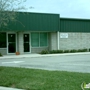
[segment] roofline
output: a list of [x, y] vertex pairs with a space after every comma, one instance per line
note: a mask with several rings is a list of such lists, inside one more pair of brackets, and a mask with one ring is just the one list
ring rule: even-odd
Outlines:
[[80, 18], [72, 18], [60, 17], [60, 19], [72, 20], [85, 20], [89, 21], [90, 19]]
[[21, 13], [32, 14], [42, 14], [53, 15], [59, 15], [60, 17], [60, 14], [52, 13], [47, 13], [35, 12], [28, 12], [18, 11], [15, 13]]
[[[42, 14], [46, 15], [44, 14], [49, 15], [59, 15], [60, 17], [60, 14], [56, 13], [48, 13], [36, 12], [30, 12], [26, 11], [28, 12], [22, 11], [14, 11], [15, 13], [19, 13], [30, 14]], [[3, 11], [6, 12], [11, 12], [13, 11]]]

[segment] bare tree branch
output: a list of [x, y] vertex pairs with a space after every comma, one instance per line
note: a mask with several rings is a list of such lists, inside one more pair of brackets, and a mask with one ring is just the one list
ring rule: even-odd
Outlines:
[[9, 26], [8, 25], [8, 23], [12, 21], [16, 21], [16, 16], [17, 18], [16, 14], [18, 14], [15, 12], [25, 9], [25, 7], [23, 7], [22, 3], [23, 3], [27, 0], [0, 0], [0, 28], [3, 27]]

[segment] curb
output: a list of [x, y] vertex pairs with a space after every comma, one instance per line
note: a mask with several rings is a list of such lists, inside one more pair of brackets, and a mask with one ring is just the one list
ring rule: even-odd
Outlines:
[[19, 89], [15, 88], [5, 87], [0, 86], [0, 90], [25, 90], [23, 89]]
[[33, 55], [29, 56], [31, 55], [27, 55], [15, 56], [6, 56], [0, 57], [0, 59], [11, 59], [24, 58], [34, 58], [38, 57], [36, 58], [42, 57], [46, 57], [59, 56], [64, 56], [77, 55], [86, 55], [90, 54], [90, 52], [84, 53], [86, 52], [82, 53], [70, 53], [58, 54], [51, 54], [39, 55], [41, 54], [35, 55]]

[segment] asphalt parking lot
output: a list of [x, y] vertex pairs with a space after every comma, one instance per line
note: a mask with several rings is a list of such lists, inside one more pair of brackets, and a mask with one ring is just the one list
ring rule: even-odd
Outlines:
[[37, 57], [29, 58], [31, 57], [26, 58], [22, 58], [6, 59], [1, 59], [0, 62], [0, 66], [4, 66], [17, 67], [32, 68], [37, 69], [52, 70], [67, 71], [73, 72], [77, 72], [90, 73], [90, 55], [88, 54], [84, 54], [86, 55], [62, 55], [58, 56], [42, 57]]

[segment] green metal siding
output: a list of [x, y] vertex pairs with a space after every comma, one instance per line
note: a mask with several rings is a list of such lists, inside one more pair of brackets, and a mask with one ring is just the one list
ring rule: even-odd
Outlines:
[[19, 12], [17, 15], [17, 22], [11, 23], [9, 23], [9, 25], [7, 29], [5, 27], [4, 30], [10, 30], [17, 31], [15, 30], [20, 31], [59, 31], [59, 14], [50, 14], [36, 13], [25, 13]]
[[60, 18], [60, 32], [90, 32], [90, 20], [86, 19], [74, 19], [64, 18]]

